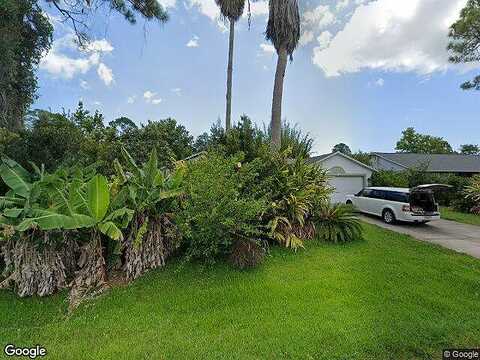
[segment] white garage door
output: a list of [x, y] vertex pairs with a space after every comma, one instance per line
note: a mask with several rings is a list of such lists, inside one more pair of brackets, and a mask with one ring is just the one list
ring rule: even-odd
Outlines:
[[346, 195], [351, 194], [355, 194], [362, 190], [364, 186], [364, 178], [361, 176], [334, 176], [329, 180], [329, 184], [334, 188], [334, 192], [331, 197], [332, 203], [345, 203], [346, 199]]

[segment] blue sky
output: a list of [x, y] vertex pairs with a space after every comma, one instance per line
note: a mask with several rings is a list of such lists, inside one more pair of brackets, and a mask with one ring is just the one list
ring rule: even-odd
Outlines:
[[[331, 1], [311, 0], [302, 5], [302, 32], [301, 45], [295, 53], [293, 62], [288, 65], [285, 83], [283, 116], [315, 137], [315, 152], [328, 152], [337, 142], [346, 142], [353, 150], [374, 151], [392, 151], [403, 129], [413, 125], [418, 131], [444, 137], [456, 148], [463, 143], [480, 143], [480, 122], [477, 115], [479, 93], [461, 91], [459, 85], [476, 74], [478, 63], [467, 67], [449, 65], [446, 49], [448, 26], [458, 15], [466, 0], [349, 0]], [[73, 36], [67, 26], [56, 19], [54, 9], [45, 8], [55, 22], [55, 41], [52, 49], [41, 62], [39, 72], [39, 98], [33, 107], [58, 110], [75, 108], [81, 98], [89, 110], [100, 110], [108, 121], [125, 115], [139, 124], [172, 116], [196, 135], [208, 130], [213, 122], [224, 117], [228, 33], [218, 15], [214, 0], [162, 0], [170, 15], [170, 21], [163, 25], [139, 21], [133, 27], [116, 14], [95, 16], [91, 21], [93, 43], [87, 51], [80, 51], [71, 43]], [[252, 25], [249, 31], [245, 18], [238, 23], [236, 32], [233, 97], [233, 117], [236, 121], [244, 112], [259, 124], [269, 122], [276, 56], [264, 38], [268, 2], [260, 1], [253, 5]]]

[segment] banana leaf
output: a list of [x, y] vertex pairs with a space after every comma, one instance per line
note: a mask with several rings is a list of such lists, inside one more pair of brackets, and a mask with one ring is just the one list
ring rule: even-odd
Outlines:
[[14, 191], [16, 195], [26, 198], [28, 198], [30, 193], [31, 185], [29, 181], [29, 174], [24, 172], [25, 170], [19, 166], [17, 167], [11, 167], [4, 163], [0, 167], [0, 175], [5, 184], [9, 187]]
[[42, 230], [58, 230], [62, 229], [69, 230], [81, 228], [92, 227], [95, 223], [95, 219], [86, 215], [76, 214], [73, 216], [69, 216], [50, 210], [33, 210], [33, 217], [24, 219], [20, 224], [15, 227], [17, 231], [25, 231], [29, 229], [37, 227]]
[[88, 207], [93, 218], [98, 222], [103, 220], [108, 210], [110, 202], [110, 195], [107, 181], [105, 177], [101, 175], [95, 175], [87, 184], [87, 201]]

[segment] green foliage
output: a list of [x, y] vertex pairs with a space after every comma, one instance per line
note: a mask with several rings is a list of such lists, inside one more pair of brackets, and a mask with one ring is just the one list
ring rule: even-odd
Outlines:
[[349, 242], [363, 239], [362, 228], [361, 222], [354, 212], [351, 206], [342, 204], [332, 205], [327, 204], [316, 209], [314, 215], [314, 220], [316, 228], [316, 237], [326, 242], [341, 243]]
[[344, 143], [338, 143], [340, 144], [336, 144], [332, 149], [332, 153], [339, 152], [350, 156], [352, 153], [350, 147]]
[[466, 155], [480, 155], [480, 148], [478, 145], [470, 144], [465, 144], [460, 146], [460, 153]]
[[103, 115], [98, 112], [91, 114], [80, 102], [76, 110], [72, 115], [53, 113], [46, 111], [36, 111], [31, 113], [28, 120], [28, 127], [14, 136], [5, 129], [0, 135], [0, 148], [4, 148], [4, 154], [24, 165], [28, 166], [26, 159], [38, 164], [44, 164], [47, 171], [53, 171], [61, 166], [82, 165], [86, 166], [97, 162], [101, 164], [99, 171], [110, 176], [113, 172], [112, 163], [121, 151], [122, 146], [126, 148], [135, 160], [140, 163], [147, 161], [149, 153], [154, 149], [161, 155], [158, 160], [161, 166], [167, 166], [174, 160], [180, 160], [192, 154], [192, 145], [193, 139], [185, 128], [177, 123], [174, 119], [166, 119], [155, 122], [151, 121], [147, 125], [137, 128], [133, 122], [126, 118], [119, 118], [106, 127]]
[[352, 154], [351, 157], [360, 162], [368, 166], [371, 166], [371, 154], [367, 152], [358, 151], [358, 152]]
[[413, 127], [410, 127], [403, 131], [401, 139], [397, 142], [396, 146], [396, 150], [400, 152], [416, 153], [429, 154], [444, 154], [453, 153], [452, 147], [450, 145], [447, 141], [440, 137], [436, 137], [417, 133]]
[[[478, 29], [480, 26], [480, 0], [468, 0], [467, 5], [461, 10], [460, 17], [454, 24], [451, 25], [449, 34], [450, 40], [448, 47], [451, 55], [449, 59], [454, 63], [473, 63], [480, 60], [480, 54], [479, 50], [480, 40], [480, 36], [478, 33]], [[476, 76], [472, 81], [465, 82], [461, 86], [462, 89], [467, 90], [473, 89], [480, 90], [480, 76]]]
[[389, 170], [380, 170], [376, 171], [372, 174], [371, 181], [372, 186], [400, 187], [409, 188], [409, 179], [406, 172], [401, 172]]
[[465, 187], [464, 191], [467, 199], [473, 201], [475, 205], [472, 207], [471, 211], [476, 213], [480, 213], [480, 176], [478, 175], [472, 178], [469, 182], [469, 184]]
[[[227, 135], [219, 122], [211, 126], [210, 134], [205, 133], [200, 135], [195, 142], [195, 149], [197, 152], [206, 150], [210, 148], [223, 151], [228, 155], [234, 155], [239, 152], [243, 152], [245, 156], [245, 161], [251, 161], [256, 158], [263, 156], [262, 154], [269, 151], [271, 139], [271, 127], [262, 129], [255, 125], [249, 117], [245, 114], [241, 116], [240, 121], [231, 128]], [[308, 158], [312, 151], [313, 143], [313, 139], [308, 133], [304, 133], [297, 125], [293, 125], [285, 121], [282, 126], [281, 135], [281, 152], [289, 151], [291, 157], [297, 157]]]
[[0, 67], [1, 71], [0, 80], [0, 126], [13, 131], [19, 131], [23, 126], [23, 118], [28, 108], [35, 99], [35, 94], [37, 87], [37, 78], [35, 74], [35, 69], [44, 53], [49, 50], [52, 40], [53, 29], [46, 15], [40, 8], [37, 0], [2, 0], [0, 4], [0, 50]]
[[254, 197], [268, 199], [268, 207], [262, 218], [268, 229], [268, 236], [285, 246], [295, 249], [303, 247], [303, 240], [310, 239], [314, 236], [314, 227], [310, 220], [313, 209], [321, 203], [327, 202], [331, 190], [328, 186], [326, 172], [315, 165], [308, 164], [303, 158], [289, 159], [289, 152], [278, 153], [274, 151], [264, 153], [261, 158], [256, 159], [242, 169], [246, 176], [244, 192]]
[[225, 157], [216, 152], [211, 152], [206, 156], [189, 164], [184, 186], [186, 197], [181, 204], [181, 208], [178, 213], [177, 220], [184, 237], [185, 252], [188, 259], [197, 259], [207, 263], [212, 263], [231, 252], [232, 245], [236, 240], [244, 238], [257, 238], [261, 232], [259, 219], [266, 207], [265, 201], [261, 199], [255, 199], [242, 191], [243, 180], [239, 167], [241, 157]]

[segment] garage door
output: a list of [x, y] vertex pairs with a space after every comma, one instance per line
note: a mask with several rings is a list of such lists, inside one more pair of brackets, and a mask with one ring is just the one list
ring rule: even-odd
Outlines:
[[332, 203], [344, 203], [346, 200], [346, 195], [355, 194], [362, 190], [364, 186], [364, 176], [334, 176], [329, 180], [329, 184], [334, 188], [334, 192], [331, 197]]

